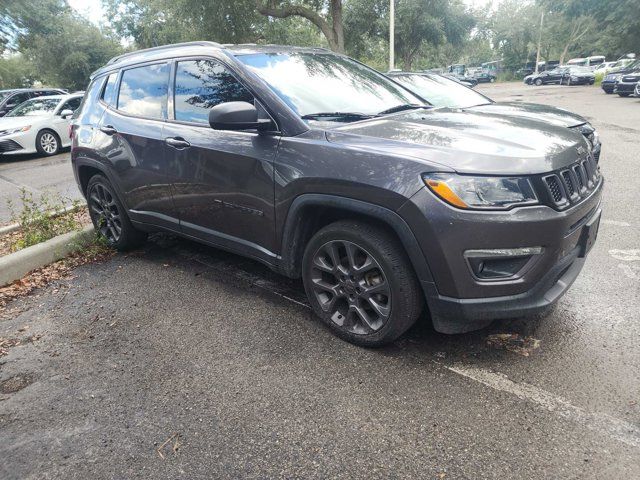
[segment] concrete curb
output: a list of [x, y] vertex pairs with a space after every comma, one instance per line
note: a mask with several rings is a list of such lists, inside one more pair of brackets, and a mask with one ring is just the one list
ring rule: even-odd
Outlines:
[[87, 225], [82, 230], [72, 232], [58, 236], [44, 242], [18, 251], [12, 254], [0, 257], [0, 287], [7, 285], [21, 278], [31, 271], [42, 267], [61, 259], [88, 244], [94, 237], [94, 229], [93, 225]]
[[[21, 228], [19, 223], [15, 223], [0, 227], [0, 236], [13, 232]], [[55, 211], [50, 214], [50, 216], [56, 216], [73, 211], [78, 210], [82, 206], [75, 206], [71, 205], [64, 208], [60, 210]]]

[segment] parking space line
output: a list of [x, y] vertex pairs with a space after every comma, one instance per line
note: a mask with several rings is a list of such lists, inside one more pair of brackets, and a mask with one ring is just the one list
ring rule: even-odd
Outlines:
[[597, 433], [607, 435], [633, 447], [640, 448], [640, 429], [632, 424], [606, 414], [589, 412], [571, 404], [566, 400], [530, 384], [514, 382], [505, 375], [470, 366], [462, 365], [449, 366], [440, 364], [450, 371], [496, 390], [512, 394], [520, 399], [533, 403], [558, 416], [583, 426]]

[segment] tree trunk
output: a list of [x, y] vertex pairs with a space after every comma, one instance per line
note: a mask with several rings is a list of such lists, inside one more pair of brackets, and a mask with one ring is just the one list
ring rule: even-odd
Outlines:
[[256, 0], [256, 7], [259, 13], [263, 15], [278, 18], [286, 18], [292, 16], [299, 16], [305, 18], [318, 27], [325, 37], [332, 51], [344, 53], [344, 40], [343, 19], [342, 0], [331, 0], [330, 5], [331, 26], [328, 20], [315, 10], [301, 5], [285, 5], [278, 8], [274, 0], [268, 0], [265, 4], [264, 0]]

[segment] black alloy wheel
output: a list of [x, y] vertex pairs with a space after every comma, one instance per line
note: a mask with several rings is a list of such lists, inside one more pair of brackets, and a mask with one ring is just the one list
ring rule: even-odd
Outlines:
[[88, 200], [91, 217], [97, 229], [107, 240], [109, 244], [113, 245], [117, 244], [121, 237], [122, 233], [122, 218], [114, 197], [112, 193], [102, 183], [97, 183], [91, 186], [88, 197]]
[[410, 261], [398, 239], [383, 227], [357, 220], [341, 220], [321, 228], [307, 243], [302, 261], [302, 277], [306, 293], [313, 310], [336, 335], [354, 344], [371, 347], [383, 345], [394, 341], [413, 325], [422, 312], [424, 304], [424, 297]]
[[323, 310], [329, 314], [332, 321], [343, 330], [355, 334], [369, 334], [380, 330], [388, 320], [391, 312], [391, 290], [383, 269], [374, 257], [361, 247], [349, 241], [336, 240], [325, 243], [314, 253], [311, 271], [311, 287], [316, 299]]
[[89, 179], [86, 190], [86, 195], [90, 216], [96, 230], [106, 241], [111, 246], [122, 251], [138, 247], [146, 241], [147, 234], [136, 229], [132, 224], [122, 204], [115, 193], [111, 183], [101, 174], [97, 174]]

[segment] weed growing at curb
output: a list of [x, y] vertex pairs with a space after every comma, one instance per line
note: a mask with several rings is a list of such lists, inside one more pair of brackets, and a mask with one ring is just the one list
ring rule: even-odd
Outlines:
[[[20, 234], [12, 242], [8, 248], [13, 252], [40, 243], [62, 234], [81, 229], [82, 225], [74, 211], [80, 207], [80, 202], [76, 201], [71, 202], [59, 195], [52, 196], [46, 193], [36, 200], [32, 193], [21, 188], [20, 197], [22, 207], [18, 212], [10, 200], [9, 205], [12, 220], [20, 225]], [[57, 215], [53, 212], [63, 211], [70, 202], [73, 210]]]

